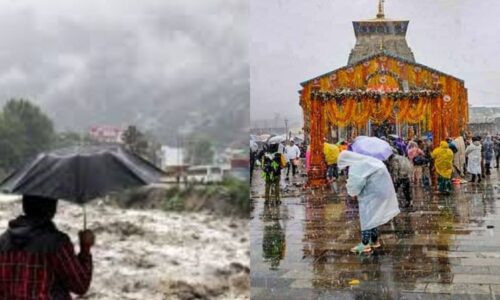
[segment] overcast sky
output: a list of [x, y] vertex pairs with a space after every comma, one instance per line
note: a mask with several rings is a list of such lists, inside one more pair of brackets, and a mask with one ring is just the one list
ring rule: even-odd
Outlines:
[[160, 112], [179, 109], [184, 111], [197, 108], [186, 104], [195, 101], [216, 101], [218, 97], [244, 96], [231, 101], [248, 101], [248, 2], [239, 0], [80, 0], [41, 1], [7, 0], [0, 2], [0, 102], [11, 97], [27, 97], [41, 105], [63, 127], [75, 127], [70, 124], [78, 120], [84, 126], [121, 122], [130, 124], [135, 122], [150, 123], [154, 126], [164, 116]]
[[[297, 92], [300, 88], [299, 83], [347, 64], [348, 56], [355, 43], [352, 21], [373, 18], [377, 14], [378, 0], [274, 0], [252, 0], [250, 5], [251, 19], [250, 23], [251, 37], [250, 50], [251, 68], [251, 120], [274, 118], [275, 113], [294, 118], [301, 116]], [[407, 39], [417, 62], [463, 79], [469, 91], [469, 103], [475, 106], [500, 106], [500, 23], [497, 16], [500, 11], [500, 0], [386, 0], [385, 11], [387, 18], [410, 20]]]

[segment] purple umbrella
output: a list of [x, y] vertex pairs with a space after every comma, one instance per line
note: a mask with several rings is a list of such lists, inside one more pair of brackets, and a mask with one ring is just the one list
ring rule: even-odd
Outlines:
[[393, 154], [392, 147], [385, 141], [376, 137], [358, 136], [354, 141], [352, 145], [352, 151], [361, 154], [373, 157], [383, 161], [390, 157]]

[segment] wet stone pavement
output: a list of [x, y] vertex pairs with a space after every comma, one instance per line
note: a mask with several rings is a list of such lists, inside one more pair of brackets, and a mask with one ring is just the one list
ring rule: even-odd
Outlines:
[[413, 187], [414, 211], [401, 213], [392, 221], [380, 227], [382, 247], [367, 255], [358, 255], [350, 253], [349, 249], [360, 241], [360, 229], [356, 202], [347, 200], [345, 188], [340, 182], [337, 191], [304, 190], [300, 187], [306, 178], [298, 176], [289, 183], [284, 192], [281, 205], [275, 206], [264, 205], [264, 185], [256, 170], [252, 187], [253, 209], [251, 223], [251, 289], [252, 299], [471, 299], [500, 299], [500, 186], [498, 169], [494, 169], [493, 174], [479, 185], [469, 183], [454, 187], [454, 193], [449, 196], [438, 196], [419, 187]]

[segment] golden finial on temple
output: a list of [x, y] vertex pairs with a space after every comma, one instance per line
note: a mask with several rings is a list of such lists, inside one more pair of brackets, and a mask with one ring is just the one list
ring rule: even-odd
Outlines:
[[384, 2], [386, 1], [382, 0], [379, 0], [379, 7], [378, 11], [377, 18], [383, 18], [385, 17], [384, 10]]

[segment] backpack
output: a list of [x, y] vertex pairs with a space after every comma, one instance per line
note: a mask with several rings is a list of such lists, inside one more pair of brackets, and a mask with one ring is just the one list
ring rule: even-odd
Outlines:
[[416, 166], [422, 166], [428, 164], [430, 162], [428, 158], [422, 155], [418, 155], [413, 158], [413, 164]]
[[279, 177], [281, 173], [281, 154], [279, 153], [266, 153], [263, 157], [263, 165], [262, 163], [263, 176], [266, 180], [270, 180], [272, 181]]

